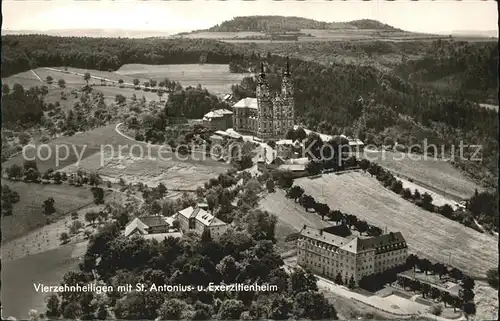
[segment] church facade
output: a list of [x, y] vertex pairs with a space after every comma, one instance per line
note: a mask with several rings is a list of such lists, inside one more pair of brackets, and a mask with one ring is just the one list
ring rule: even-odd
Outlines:
[[261, 63], [261, 70], [257, 78], [256, 98], [245, 98], [233, 105], [233, 126], [234, 130], [242, 134], [249, 134], [263, 140], [280, 139], [284, 137], [289, 129], [293, 129], [294, 123], [294, 91], [291, 77], [289, 61], [287, 57], [286, 69], [283, 75], [280, 93], [275, 94], [271, 92], [267, 75], [264, 71], [263, 65]]

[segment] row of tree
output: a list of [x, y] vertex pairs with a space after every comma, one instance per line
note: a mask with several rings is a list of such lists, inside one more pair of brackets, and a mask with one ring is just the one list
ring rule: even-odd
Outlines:
[[315, 213], [321, 216], [323, 221], [325, 216], [329, 219], [337, 223], [337, 225], [345, 226], [349, 229], [354, 227], [361, 233], [366, 233], [370, 236], [377, 236], [381, 235], [383, 231], [377, 227], [369, 224], [363, 220], [359, 220], [356, 215], [344, 213], [338, 210], [331, 210], [329, 206], [325, 203], [318, 202], [311, 196], [305, 193], [304, 189], [298, 185], [294, 185], [289, 189], [287, 190], [286, 197], [291, 199], [303, 206], [305, 210], [314, 209]]

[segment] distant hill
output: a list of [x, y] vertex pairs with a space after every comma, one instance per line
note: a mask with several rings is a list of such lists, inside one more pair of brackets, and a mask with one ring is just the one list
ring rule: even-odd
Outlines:
[[222, 23], [205, 30], [198, 30], [192, 32], [235, 32], [246, 31], [261, 32], [284, 31], [298, 31], [302, 29], [318, 29], [325, 30], [348, 29], [374, 29], [382, 31], [403, 31], [389, 25], [373, 20], [366, 19], [347, 22], [324, 22], [300, 17], [270, 16], [244, 16], [236, 17], [231, 20], [222, 22]]
[[170, 37], [174, 32], [170, 32], [150, 30], [138, 30], [116, 29], [54, 29], [50, 30], [2, 30], [2, 35], [17, 35], [40, 34], [65, 37], [80, 37], [113, 38], [138, 38], [161, 37]]

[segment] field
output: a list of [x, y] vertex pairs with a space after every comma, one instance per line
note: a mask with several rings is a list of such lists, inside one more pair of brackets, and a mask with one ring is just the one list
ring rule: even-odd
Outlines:
[[388, 169], [396, 175], [400, 175], [404, 178], [411, 179], [417, 184], [444, 195], [452, 199], [457, 200], [470, 198], [474, 193], [475, 189], [481, 190], [481, 187], [473, 181], [465, 176], [457, 169], [447, 162], [439, 159], [436, 160], [431, 158], [425, 159], [420, 155], [411, 155], [418, 158], [418, 160], [413, 160], [408, 157], [408, 154], [386, 151], [382, 152], [365, 150], [364, 155], [359, 155], [375, 162]]
[[[386, 31], [371, 29], [340, 28], [338, 29], [325, 30], [321, 29], [301, 29], [299, 32], [308, 36], [299, 36], [298, 42], [338, 41], [404, 41], [431, 40], [447, 38], [447, 36], [437, 35], [421, 34], [403, 31]], [[290, 40], [255, 40], [250, 38], [266, 36], [266, 33], [260, 32], [218, 32], [200, 31], [176, 37], [186, 38], [211, 39], [218, 39], [226, 42], [235, 43], [241, 42], [268, 43], [278, 43], [282, 42], [287, 43], [296, 41]]]
[[208, 64], [200, 65], [196, 64], [174, 65], [156, 65], [134, 64], [129, 64], [121, 67], [116, 73], [120, 75], [139, 78], [153, 79], [159, 81], [168, 78], [175, 81], [179, 81], [183, 87], [190, 86], [196, 87], [199, 84], [210, 92], [217, 95], [231, 93], [231, 85], [239, 84], [242, 79], [251, 74], [238, 74], [230, 73], [228, 65], [222, 64]]
[[13, 205], [13, 215], [2, 217], [2, 236], [3, 240], [9, 240], [24, 234], [33, 229], [45, 225], [47, 221], [47, 219], [42, 210], [42, 205], [44, 201], [50, 197], [53, 197], [55, 201], [54, 205], [58, 214], [51, 214], [54, 217], [76, 210], [87, 205], [93, 204], [93, 198], [92, 194], [88, 188], [80, 188], [67, 185], [59, 185], [47, 184], [47, 185], [18, 182], [13, 182], [2, 180], [2, 184], [8, 185], [11, 189], [19, 194], [20, 198], [20, 202]]
[[35, 309], [39, 312], [45, 312], [45, 298], [47, 293], [36, 292], [33, 285], [34, 282], [39, 282], [45, 285], [57, 285], [61, 282], [63, 275], [67, 272], [78, 268], [79, 259], [84, 253], [86, 249], [86, 243], [80, 243], [78, 244], [72, 244], [42, 253], [7, 262], [2, 262], [2, 289], [1, 293], [2, 309], [2, 317], [7, 317], [12, 316], [22, 320], [28, 320], [29, 309]]

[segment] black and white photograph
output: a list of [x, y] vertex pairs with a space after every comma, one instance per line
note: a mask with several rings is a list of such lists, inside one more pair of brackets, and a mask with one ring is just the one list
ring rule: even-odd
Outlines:
[[349, 1], [196, 0], [186, 1], [92, 0], [4, 0], [2, 5], [1, 50], [1, 320], [351, 320], [482, 321], [498, 320], [499, 232], [498, 2], [491, 0]]

